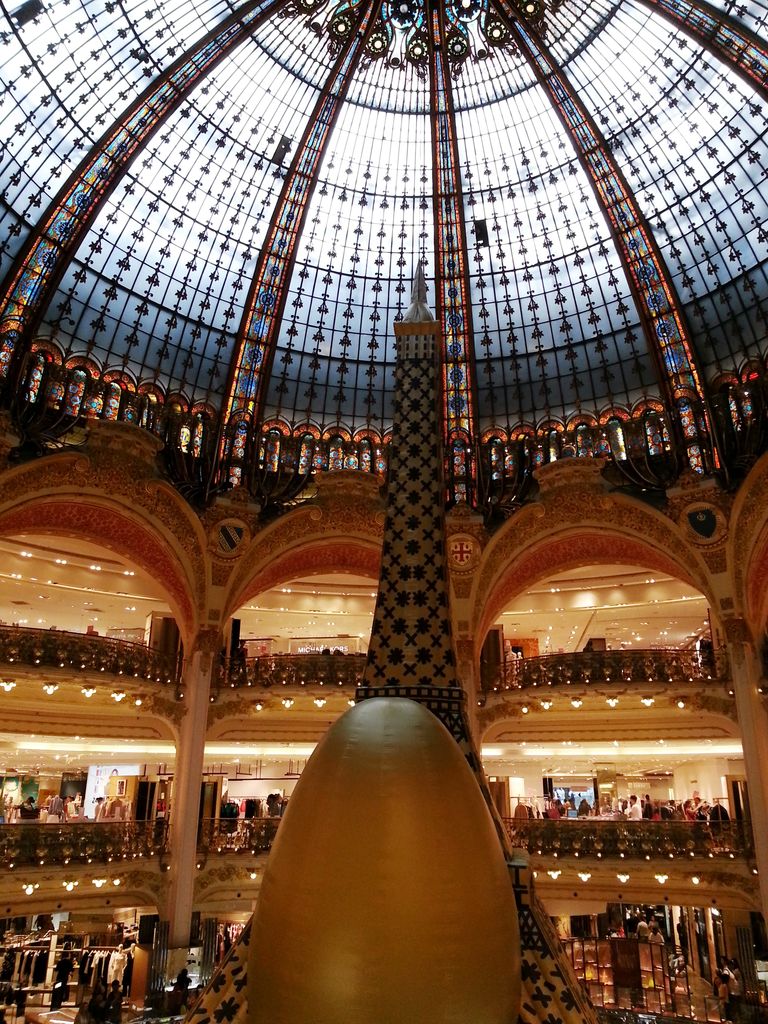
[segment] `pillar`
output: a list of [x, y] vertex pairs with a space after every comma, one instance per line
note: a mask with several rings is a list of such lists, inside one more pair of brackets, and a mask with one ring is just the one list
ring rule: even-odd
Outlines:
[[735, 617], [724, 620], [733, 686], [740, 729], [747, 777], [751, 822], [759, 882], [761, 908], [764, 919], [768, 922], [768, 813], [768, 718], [759, 689], [761, 682], [759, 663], [752, 636], [744, 619]]
[[221, 647], [221, 637], [218, 628], [200, 629], [190, 655], [186, 656], [182, 678], [185, 709], [177, 741], [173, 794], [170, 817], [171, 864], [167, 908], [169, 924], [169, 948], [185, 947], [189, 945], [196, 875], [198, 823], [203, 765], [212, 672], [216, 657]]

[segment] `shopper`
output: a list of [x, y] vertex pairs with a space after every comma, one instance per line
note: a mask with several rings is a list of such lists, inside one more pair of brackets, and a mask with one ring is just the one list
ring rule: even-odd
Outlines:
[[107, 992], [105, 987], [102, 982], [97, 980], [90, 999], [88, 1003], [88, 1011], [91, 1018], [96, 1024], [100, 1024], [105, 1021], [107, 1008]]
[[122, 995], [120, 981], [114, 980], [111, 985], [106, 1001], [104, 1019], [110, 1024], [121, 1024], [122, 1012]]
[[627, 813], [627, 818], [630, 820], [642, 820], [642, 808], [636, 795], [632, 794], [629, 799], [629, 807]]

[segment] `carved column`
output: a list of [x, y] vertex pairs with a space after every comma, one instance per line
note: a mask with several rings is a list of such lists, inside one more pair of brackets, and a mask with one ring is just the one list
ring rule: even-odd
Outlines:
[[768, 922], [768, 844], [765, 839], [768, 834], [768, 718], [760, 692], [761, 672], [753, 638], [744, 619], [733, 617], [724, 621], [735, 697], [748, 784], [750, 812], [761, 897], [761, 907], [764, 918]]
[[186, 710], [179, 732], [170, 820], [171, 866], [167, 906], [170, 925], [169, 944], [171, 948], [188, 946], [196, 875], [197, 839], [202, 774], [212, 673], [216, 657], [222, 645], [219, 628], [206, 628], [199, 631], [193, 648], [185, 661], [182, 683]]

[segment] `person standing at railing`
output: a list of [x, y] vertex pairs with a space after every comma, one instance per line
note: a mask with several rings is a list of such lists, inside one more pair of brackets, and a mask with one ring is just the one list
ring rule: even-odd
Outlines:
[[62, 816], [64, 812], [64, 803], [60, 795], [55, 795], [49, 800], [47, 822], [58, 823], [62, 820]]
[[627, 812], [627, 816], [628, 820], [642, 820], [643, 815], [641, 806], [636, 795], [637, 794], [632, 794], [629, 799], [629, 806]]

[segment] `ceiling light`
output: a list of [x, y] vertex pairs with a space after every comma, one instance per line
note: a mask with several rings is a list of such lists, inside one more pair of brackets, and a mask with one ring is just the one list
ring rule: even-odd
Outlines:
[[43, 684], [43, 690], [49, 695], [53, 695], [59, 688], [57, 684], [48, 683], [50, 684]]
[[654, 877], [660, 884], [664, 884], [667, 880], [669, 876], [666, 874], [661, 873], [657, 873]]
[[529, 713], [529, 709], [527, 705], [523, 705], [521, 709], [522, 714], [527, 714]]
[[73, 891], [75, 887], [79, 885], [79, 882], [75, 880], [66, 881], [62, 882], [63, 887], [69, 892]]
[[99, 889], [105, 885], [107, 880], [104, 878], [96, 878], [92, 880], [92, 884], [98, 889]]
[[112, 691], [111, 696], [115, 701], [119, 703], [124, 699], [126, 695], [124, 691]]
[[294, 703], [294, 700], [286, 697], [287, 698], [283, 698], [281, 702], [286, 709], [288, 709], [292, 707]]
[[68, 564], [66, 559], [56, 558], [55, 563], [60, 565], [64, 565]]
[[557, 880], [561, 874], [561, 870], [548, 870], [547, 873], [553, 880]]
[[28, 895], [32, 895], [37, 888], [39, 888], [39, 884], [33, 884], [29, 883], [22, 886], [24, 892]]
[[686, 705], [684, 700], [680, 699], [679, 701], [678, 699], [677, 705], [679, 709], [684, 709]]
[[545, 711], [550, 709], [552, 705], [552, 701], [548, 700], [543, 700], [542, 699], [541, 704], [542, 707]]
[[354, 707], [356, 703], [354, 699], [350, 698], [347, 702], [349, 707]]
[[134, 701], [135, 705], [135, 706], [139, 707], [143, 704], [142, 699], [138, 698]]
[[81, 693], [87, 698], [92, 697], [96, 692], [96, 688], [86, 687], [81, 688]]
[[585, 871], [578, 873], [578, 877], [584, 882], [586, 882], [590, 880], [592, 876], [590, 872]]
[[98, 572], [102, 571], [102, 567], [96, 564], [92, 564], [88, 567], [91, 571]]
[[583, 702], [580, 698], [575, 698], [571, 700], [571, 703], [574, 708], [579, 708], [582, 706]]
[[314, 703], [318, 708], [322, 708], [327, 702], [325, 698], [315, 698]]
[[617, 873], [616, 878], [623, 884], [629, 881], [631, 875], [624, 873]]
[[651, 697], [645, 697], [641, 699], [641, 703], [648, 707], [652, 706], [655, 702], [655, 698]]
[[119, 878], [114, 878], [112, 882], [113, 886], [118, 887], [121, 883], [121, 879]]
[[6, 693], [11, 691], [16, 687], [16, 683], [13, 681], [4, 680], [0, 682], [0, 686]]
[[692, 884], [696, 886], [700, 884], [700, 877], [696, 875], [692, 876], [691, 875], [691, 880]]
[[254, 705], [256, 711], [259, 712], [264, 709], [263, 708], [263, 703], [259, 702]]
[[613, 697], [606, 698], [606, 702], [611, 708], [615, 708], [619, 702], [619, 698]]

